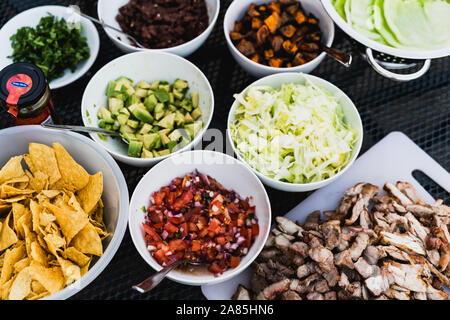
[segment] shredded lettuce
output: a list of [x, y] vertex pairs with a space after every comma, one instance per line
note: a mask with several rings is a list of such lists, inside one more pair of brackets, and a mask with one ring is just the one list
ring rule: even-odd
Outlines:
[[230, 125], [230, 132], [236, 149], [242, 158], [253, 168], [263, 175], [276, 180], [293, 183], [308, 183], [322, 181], [335, 175], [343, 169], [349, 162], [358, 135], [357, 131], [344, 121], [344, 116], [337, 97], [314, 84], [307, 78], [306, 84], [285, 84], [279, 90], [266, 86], [252, 86], [245, 93], [234, 95], [239, 104], [234, 113], [235, 120]]

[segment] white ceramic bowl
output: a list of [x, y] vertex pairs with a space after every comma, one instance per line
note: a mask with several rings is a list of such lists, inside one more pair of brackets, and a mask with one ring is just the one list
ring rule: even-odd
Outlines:
[[219, 152], [197, 150], [176, 155], [159, 163], [146, 173], [137, 186], [131, 198], [129, 214], [129, 230], [133, 241], [142, 258], [153, 268], [158, 271], [162, 268], [151, 255], [146, 246], [142, 224], [146, 218], [141, 208], [148, 206], [150, 197], [153, 192], [157, 191], [162, 187], [170, 184], [171, 180], [177, 177], [182, 177], [196, 169], [201, 173], [208, 174], [228, 189], [236, 191], [242, 198], [253, 197], [249, 203], [256, 206], [255, 214], [258, 219], [260, 232], [248, 253], [241, 261], [238, 267], [227, 271], [217, 277], [207, 272], [200, 274], [192, 274], [175, 270], [168, 273], [168, 278], [179, 283], [194, 285], [200, 285], [218, 283], [231, 278], [246, 269], [258, 255], [266, 242], [270, 230], [271, 220], [271, 211], [270, 202], [263, 185], [253, 173], [244, 165], [232, 157]]
[[95, 279], [105, 268], [111, 260], [118, 249], [126, 230], [129, 201], [128, 189], [123, 175], [118, 165], [109, 154], [99, 147], [91, 140], [80, 134], [46, 129], [39, 126], [19, 126], [0, 130], [0, 144], [2, 148], [0, 155], [0, 168], [13, 156], [28, 153], [28, 143], [33, 142], [42, 143], [50, 146], [54, 142], [60, 142], [76, 161], [81, 165], [91, 174], [102, 171], [104, 181], [104, 189], [102, 199], [104, 203], [104, 219], [108, 232], [112, 234], [103, 241], [104, 253], [100, 258], [95, 258], [88, 272], [80, 279], [57, 293], [47, 297], [45, 299], [55, 300], [66, 299], [79, 292]]
[[[236, 148], [231, 135], [230, 126], [235, 120], [234, 113], [239, 104], [236, 100], [229, 111], [228, 122], [227, 137], [237, 157], [254, 171], [259, 178], [267, 185], [275, 189], [291, 192], [304, 192], [317, 189], [329, 184], [345, 173], [354, 162], [360, 151], [363, 139], [363, 130], [361, 118], [356, 107], [347, 95], [341, 90], [329, 82], [320, 78], [310, 75], [306, 76], [316, 85], [326, 90], [337, 97], [344, 114], [344, 120], [352, 126], [358, 133], [357, 141], [352, 151], [351, 159], [345, 168], [333, 177], [317, 182], [301, 184], [283, 182], [267, 177], [248, 165]], [[282, 84], [295, 83], [304, 84], [306, 75], [299, 73], [280, 73], [263, 78], [253, 83], [242, 91], [246, 92], [251, 86], [266, 85], [276, 88], [280, 88]]]
[[[16, 33], [19, 28], [24, 27], [35, 27], [39, 23], [40, 19], [49, 13], [59, 18], [65, 18], [66, 21], [73, 17], [73, 13], [70, 12], [67, 7], [61, 6], [50, 6], [42, 6], [33, 8], [20, 13], [8, 21], [0, 30], [0, 43], [3, 43], [0, 47], [0, 70], [14, 62], [9, 57], [13, 52], [10, 41], [10, 37]], [[90, 52], [90, 57], [78, 64], [77, 69], [72, 73], [68, 68], [65, 72], [64, 75], [49, 82], [50, 89], [55, 89], [63, 87], [75, 81], [84, 75], [90, 68], [96, 60], [99, 50], [100, 42], [98, 32], [96, 28], [92, 22], [85, 18], [78, 17], [82, 27], [82, 36], [86, 37]]]
[[[199, 106], [202, 111], [203, 128], [189, 144], [175, 153], [183, 152], [190, 149], [200, 141], [211, 121], [214, 109], [214, 98], [213, 91], [208, 80], [202, 72], [194, 64], [183, 58], [173, 54], [163, 52], [149, 51], [142, 51], [128, 54], [120, 57], [108, 63], [93, 76], [86, 88], [83, 95], [81, 109], [83, 122], [85, 126], [92, 127], [98, 127], [98, 118], [97, 116], [99, 107], [106, 107], [107, 103], [106, 90], [108, 82], [123, 76], [133, 79], [136, 83], [141, 80], [151, 81], [162, 80], [172, 82], [179, 78], [188, 81], [191, 92], [199, 91]], [[174, 154], [155, 158], [148, 158], [148, 159], [128, 157], [128, 145], [120, 139], [108, 137], [104, 140], [100, 138], [96, 133], [89, 134], [97, 143], [105, 148], [115, 159], [133, 166], [144, 167], [153, 165], [161, 160]]]
[[[277, 73], [288, 72], [297, 72], [310, 73], [320, 64], [327, 54], [323, 51], [319, 56], [305, 64], [290, 68], [276, 68], [260, 64], [253, 61], [248, 58], [241, 53], [232, 42], [229, 34], [234, 28], [235, 22], [243, 18], [251, 3], [259, 4], [269, 3], [269, 0], [241, 0], [237, 1], [233, 1], [227, 10], [224, 20], [223, 25], [224, 32], [228, 47], [233, 57], [243, 69], [255, 77], [262, 77]], [[311, 13], [319, 19], [319, 25], [323, 35], [323, 43], [328, 46], [332, 45], [335, 33], [334, 24], [318, 0], [302, 0], [299, 1], [307, 13]]]
[[[219, 14], [220, 8], [220, 0], [205, 0], [209, 17], [209, 25], [207, 29], [203, 31], [200, 35], [188, 42], [174, 47], [161, 49], [151, 49], [139, 48], [133, 45], [129, 39], [121, 33], [106, 27], [104, 29], [106, 33], [113, 43], [120, 49], [126, 53], [140, 51], [151, 51], [168, 52], [185, 57], [191, 54], [201, 47], [213, 30]], [[107, 24], [119, 29], [121, 28], [115, 17], [119, 14], [119, 8], [127, 4], [130, 0], [99, 0], [97, 10], [99, 19], [104, 21]]]

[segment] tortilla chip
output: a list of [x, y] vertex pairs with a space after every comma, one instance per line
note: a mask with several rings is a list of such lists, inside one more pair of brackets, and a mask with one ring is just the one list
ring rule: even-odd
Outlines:
[[2, 184], [6, 181], [16, 178], [21, 177], [25, 174], [22, 168], [21, 162], [23, 158], [23, 156], [15, 156], [17, 157], [12, 157], [3, 167], [0, 171], [0, 184]]
[[11, 213], [2, 221], [0, 233], [0, 251], [1, 251], [9, 247], [18, 241], [17, 235], [16, 234], [13, 229], [11, 229], [9, 225], [9, 221]]
[[23, 184], [27, 184], [29, 181], [29, 177], [26, 175], [20, 177], [14, 178], [3, 183], [5, 184], [15, 186], [20, 189], [22, 189], [23, 188], [16, 186], [18, 185], [22, 186]]
[[61, 193], [61, 191], [59, 190], [42, 190], [41, 193], [45, 196], [50, 199], [52, 199]]
[[10, 280], [13, 274], [14, 268], [15, 263], [16, 263], [20, 260], [25, 257], [26, 253], [25, 246], [21, 246], [10, 249], [6, 251], [3, 265], [0, 276], [0, 285], [6, 284], [5, 283], [9, 280]]
[[47, 292], [47, 291], [43, 285], [39, 282], [35, 280], [32, 280], [31, 285], [31, 291], [37, 295]]
[[62, 259], [64, 258], [57, 257], [57, 259], [60, 264], [63, 274], [65, 278], [65, 285], [68, 285], [72, 283], [81, 278], [81, 270], [79, 266], [74, 264], [68, 260]]
[[85, 276], [83, 275], [86, 274], [89, 269], [90, 264], [92, 260], [92, 255], [89, 259], [88, 263], [82, 267], [81, 268], [81, 276]]
[[70, 260], [77, 264], [78, 266], [82, 267], [89, 263], [90, 259], [89, 257], [81, 252], [77, 249], [73, 247], [68, 247], [64, 252], [63, 254], [65, 258]]
[[12, 205], [12, 209], [13, 221], [14, 229], [17, 230], [18, 226], [18, 222], [21, 217], [25, 214], [26, 214], [26, 210], [25, 206], [19, 203], [13, 203]]
[[91, 254], [99, 256], [103, 255], [103, 249], [101, 240], [94, 226], [90, 223], [88, 223], [73, 239], [71, 243], [73, 246], [81, 252], [87, 254]]
[[62, 232], [66, 238], [67, 243], [70, 243], [74, 236], [80, 232], [86, 225], [89, 221], [87, 216], [75, 211], [70, 210], [67, 208], [61, 208], [56, 206], [49, 203], [45, 203], [44, 206], [50, 210], [55, 216], [57, 222], [60, 227]]
[[0, 290], [2, 300], [7, 300], [9, 296], [9, 293], [11, 289], [11, 286], [13, 282], [14, 278], [12, 278], [5, 283], [6, 284], [1, 285]]
[[8, 211], [11, 210], [11, 205], [9, 204], [0, 204], [0, 214], [2, 214], [6, 212], [10, 212]]
[[58, 255], [57, 251], [61, 248], [62, 248], [66, 245], [66, 241], [61, 237], [58, 236], [58, 235], [50, 233], [44, 236], [44, 239], [47, 244], [47, 246], [51, 253], [56, 257], [58, 256]]
[[44, 211], [40, 214], [39, 224], [45, 227], [51, 223], [55, 221], [56, 221], [56, 217], [52, 214], [48, 213]]
[[81, 190], [77, 194], [82, 206], [84, 211], [89, 214], [92, 212], [101, 198], [103, 191], [103, 176], [101, 172], [98, 173], [89, 177], [89, 181], [87, 185]]
[[61, 290], [64, 286], [64, 277], [61, 268], [57, 267], [47, 268], [37, 263], [31, 263], [29, 269], [29, 273], [32, 279], [38, 281], [41, 285], [45, 287], [46, 290], [53, 294]]
[[33, 241], [31, 244], [30, 249], [30, 257], [35, 261], [44, 266], [46, 266], [48, 265], [47, 261], [48, 261], [47, 255], [44, 249], [40, 245], [37, 241]]
[[49, 177], [48, 180], [49, 184], [51, 185], [55, 183], [61, 179], [61, 175], [56, 157], [55, 152], [51, 147], [41, 144], [35, 143], [29, 143], [29, 154], [31, 159], [33, 163], [34, 169], [33, 174], [34, 176], [36, 171], [40, 171], [44, 173]]
[[89, 180], [89, 175], [84, 168], [77, 163], [64, 148], [60, 143], [53, 143], [53, 146], [57, 161], [59, 170], [61, 174], [61, 180], [54, 184], [65, 189], [72, 191], [77, 191], [82, 189], [88, 184]]
[[21, 271], [26, 267], [28, 267], [30, 263], [30, 259], [27, 257], [25, 257], [14, 264], [14, 273], [19, 273]]
[[40, 192], [44, 190], [48, 189], [49, 183], [49, 177], [46, 173], [39, 171], [35, 171], [32, 175], [29, 171], [25, 171], [30, 180], [29, 183], [29, 187], [37, 192]]
[[25, 239], [25, 227], [29, 229], [30, 231], [32, 228], [32, 217], [29, 209], [27, 208], [26, 208], [24, 213], [17, 221], [17, 225], [16, 230], [17, 234], [20, 239]]
[[0, 198], [6, 199], [4, 198], [9, 198], [20, 195], [29, 195], [35, 192], [34, 190], [27, 190], [19, 189], [9, 185], [6, 184], [2, 185], [0, 192]]
[[0, 205], [3, 204], [11, 204], [17, 202], [19, 202], [28, 198], [27, 197], [26, 195], [19, 195], [21, 196], [16, 196], [11, 198], [5, 199], [0, 199]]

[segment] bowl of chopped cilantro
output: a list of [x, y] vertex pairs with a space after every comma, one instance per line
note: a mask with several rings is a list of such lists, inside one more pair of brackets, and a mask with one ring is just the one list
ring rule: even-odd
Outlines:
[[56, 89], [67, 85], [75, 81], [85, 74], [93, 64], [98, 54], [100, 42], [98, 32], [94, 24], [85, 18], [76, 16], [65, 6], [39, 6], [23, 12], [10, 19], [0, 30], [0, 69], [14, 62], [27, 62], [35, 64], [42, 69], [51, 89]]

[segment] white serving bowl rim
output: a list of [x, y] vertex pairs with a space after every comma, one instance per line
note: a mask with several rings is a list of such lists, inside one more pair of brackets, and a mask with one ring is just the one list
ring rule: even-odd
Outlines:
[[[187, 42], [176, 46], [165, 48], [155, 49], [135, 47], [128, 43], [122, 40], [115, 37], [107, 27], [104, 27], [104, 30], [110, 39], [116, 42], [119, 42], [130, 51], [156, 51], [163, 52], [167, 51], [167, 52], [180, 50], [190, 48], [198, 38], [212, 31], [217, 21], [220, 11], [220, 0], [216, 0], [216, 9], [210, 23], [206, 29], [196, 37]], [[101, 10], [101, 2], [106, 0], [98, 0], [97, 13], [100, 20], [102, 19]]]
[[[217, 159], [222, 156], [225, 161], [231, 161], [233, 165], [241, 166], [249, 175], [253, 177], [256, 184], [264, 196], [264, 200], [268, 210], [263, 214], [267, 216], [267, 227], [264, 235], [259, 241], [259, 246], [250, 258], [247, 254], [245, 258], [249, 257], [248, 261], [244, 263], [242, 261], [238, 267], [228, 270], [223, 274], [217, 277], [213, 275], [202, 275], [203, 281], [196, 276], [184, 275], [181, 272], [173, 271], [167, 275], [167, 278], [183, 284], [198, 286], [209, 284], [216, 284], [230, 279], [245, 270], [257, 257], [262, 250], [270, 233], [272, 214], [270, 200], [264, 186], [255, 174], [246, 165], [234, 158], [226, 154], [214, 151], [206, 150], [196, 150], [178, 154], [173, 157], [160, 162], [150, 169], [141, 179], [135, 189], [131, 198], [129, 210], [128, 226], [131, 237], [136, 249], [147, 264], [157, 271], [161, 270], [163, 267], [159, 265], [150, 253], [146, 250], [140, 250], [141, 247], [137, 244], [143, 240], [142, 231], [139, 226], [135, 225], [133, 217], [134, 211], [140, 212], [143, 216], [146, 214], [136, 207], [136, 194], [142, 187], [147, 179], [165, 165], [165, 163], [172, 160], [176, 161], [176, 157], [183, 158], [194, 157], [196, 160], [198, 155], [202, 160], [209, 157]], [[149, 199], [151, 194], [158, 190], [148, 190], [147, 195]]]
[[[317, 57], [310, 61], [304, 64], [298, 66], [287, 68], [278, 68], [265, 65], [256, 62], [250, 59], [241, 53], [236, 47], [233, 43], [229, 34], [231, 30], [227, 28], [230, 18], [230, 8], [234, 9], [233, 8], [242, 4], [244, 0], [234, 1], [228, 8], [225, 14], [223, 25], [224, 34], [229, 47], [236, 54], [240, 57], [249, 65], [262, 71], [273, 73], [282, 71], [285, 72], [298, 72], [304, 69], [314, 65], [317, 61], [323, 59], [327, 53], [325, 52], [320, 53]], [[329, 28], [329, 35], [328, 40], [324, 44], [330, 47], [334, 41], [335, 33], [335, 29], [334, 24], [331, 18], [327, 17], [326, 23]], [[247, 0], [247, 6], [254, 2], [254, 0]], [[266, 3], [271, 2], [268, 0], [264, 0]]]
[[234, 144], [234, 141], [231, 135], [230, 124], [234, 118], [234, 112], [239, 105], [238, 101], [234, 101], [230, 109], [227, 121], [227, 137], [238, 159], [251, 169], [251, 170], [266, 183], [275, 188], [286, 191], [308, 191], [317, 189], [333, 181], [346, 172], [352, 165], [356, 159], [362, 147], [363, 135], [363, 129], [361, 117], [356, 107], [351, 99], [339, 88], [330, 82], [319, 77], [311, 75], [307, 75], [302, 73], [280, 73], [267, 76], [254, 82], [241, 91], [241, 93], [247, 92], [249, 88], [256, 85], [260, 85], [264, 81], [276, 78], [288, 78], [292, 76], [301, 76], [310, 78], [314, 82], [325, 83], [336, 90], [343, 98], [349, 101], [352, 112], [357, 116], [358, 122], [358, 128], [354, 128], [358, 131], [359, 136], [352, 152], [352, 156], [348, 164], [337, 174], [324, 180], [308, 183], [292, 183], [276, 180], [261, 173], [247, 163], [236, 148]]
[[[100, 44], [100, 40], [98, 32], [94, 24], [86, 18], [81, 17], [82, 30], [82, 34], [85, 33], [90, 51], [90, 57], [87, 59], [79, 63], [79, 67], [73, 73], [67, 69], [64, 75], [59, 78], [54, 79], [49, 82], [50, 89], [57, 89], [69, 85], [77, 80], [87, 73], [94, 63], [98, 55]], [[0, 30], [0, 34], [6, 29], [16, 24], [18, 20], [27, 15], [40, 12], [46, 12], [42, 17], [48, 12], [59, 18], [63, 17], [63, 12], [67, 12], [68, 8], [64, 6], [54, 5], [46, 5], [32, 8], [19, 13], [9, 20]], [[26, 25], [22, 24], [15, 29]], [[10, 42], [8, 42], [8, 46], [10, 47]], [[92, 41], [89, 42], [90, 37]], [[7, 66], [5, 65], [0, 69]]]
[[78, 280], [56, 293], [43, 298], [42, 300], [61, 300], [66, 299], [76, 294], [86, 287], [100, 275], [109, 264], [119, 248], [125, 233], [127, 226], [129, 202], [129, 198], [128, 187], [122, 172], [120, 168], [111, 156], [105, 150], [98, 148], [92, 140], [80, 134], [66, 131], [55, 131], [50, 129], [46, 129], [36, 125], [30, 125], [28, 126], [22, 126], [12, 127], [0, 130], [0, 136], [14, 135], [17, 133], [28, 131], [40, 131], [46, 134], [56, 133], [61, 136], [65, 136], [90, 146], [102, 157], [113, 172], [119, 188], [122, 192], [120, 200], [120, 205], [116, 228], [112, 237], [106, 249], [103, 254], [89, 270]]

